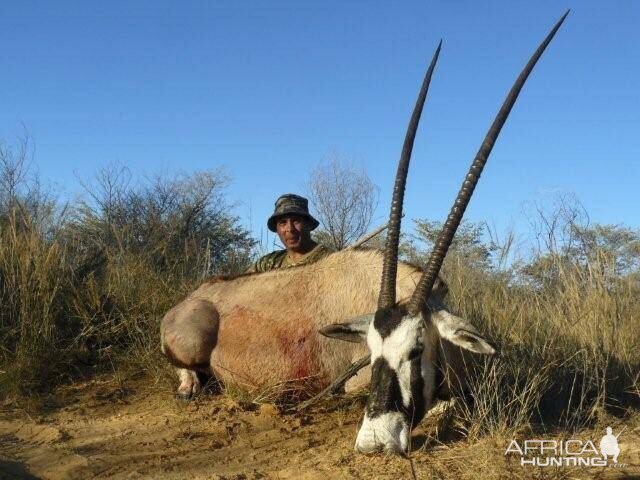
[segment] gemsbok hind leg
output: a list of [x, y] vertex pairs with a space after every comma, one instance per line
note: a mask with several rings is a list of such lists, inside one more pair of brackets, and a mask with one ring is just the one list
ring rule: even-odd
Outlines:
[[217, 343], [219, 316], [213, 305], [206, 300], [194, 299], [188, 299], [167, 312], [161, 322], [161, 350], [172, 365], [176, 366], [180, 382], [177, 392], [178, 397], [186, 399], [190, 398], [201, 390], [202, 384], [198, 377], [198, 372], [211, 373], [211, 355]]

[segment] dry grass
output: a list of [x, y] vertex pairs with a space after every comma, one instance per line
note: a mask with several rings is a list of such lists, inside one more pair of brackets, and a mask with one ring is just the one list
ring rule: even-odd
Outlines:
[[631, 279], [618, 279], [614, 284], [591, 271], [576, 267], [563, 269], [552, 288], [538, 288], [509, 283], [504, 276], [469, 270], [460, 262], [451, 262], [447, 274], [450, 284], [450, 303], [456, 312], [472, 320], [485, 332], [489, 332], [499, 347], [499, 355], [492, 359], [479, 359], [471, 379], [470, 385], [472, 402], [462, 403], [460, 415], [464, 418], [468, 436], [474, 438], [489, 435], [520, 434], [533, 430], [574, 432], [593, 425], [607, 414], [623, 415], [633, 408], [639, 408], [640, 337], [636, 334], [640, 329], [640, 306], [637, 282]]
[[32, 228], [27, 228], [12, 216], [0, 231], [0, 334], [2, 349], [0, 353], [0, 391], [3, 396], [29, 395], [49, 392], [58, 384], [121, 368], [133, 368], [156, 374], [163, 369], [158, 361], [158, 317], [182, 296], [193, 284], [171, 276], [159, 277], [143, 258], [125, 254], [114, 256], [107, 255], [99, 270], [83, 275], [78, 274], [80, 260], [73, 244], [56, 238], [48, 239]]

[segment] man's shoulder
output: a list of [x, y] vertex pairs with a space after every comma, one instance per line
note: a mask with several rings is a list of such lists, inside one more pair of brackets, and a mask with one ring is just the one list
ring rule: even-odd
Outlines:
[[287, 250], [277, 250], [269, 253], [259, 258], [250, 271], [255, 272], [263, 272], [289, 266], [301, 265], [313, 263], [335, 252], [335, 250], [322, 244], [318, 244], [298, 263], [294, 265], [290, 265], [287, 261]]
[[276, 250], [266, 254], [259, 258], [258, 261], [280, 258], [287, 254], [286, 253], [287, 251], [283, 249], [284, 250]]
[[279, 268], [283, 261], [286, 256], [286, 250], [277, 250], [269, 253], [259, 258], [256, 262], [254, 266], [254, 271], [259, 272], [267, 271], [275, 268]]

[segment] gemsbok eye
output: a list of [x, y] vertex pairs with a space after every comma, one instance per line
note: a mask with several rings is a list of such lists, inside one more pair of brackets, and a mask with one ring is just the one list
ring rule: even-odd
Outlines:
[[415, 346], [410, 352], [408, 356], [409, 359], [412, 360], [422, 355], [423, 351], [424, 351], [424, 347], [422, 344], [418, 344], [420, 345]]

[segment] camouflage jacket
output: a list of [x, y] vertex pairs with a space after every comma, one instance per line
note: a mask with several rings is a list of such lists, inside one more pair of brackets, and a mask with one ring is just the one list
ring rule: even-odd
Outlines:
[[254, 265], [249, 270], [249, 272], [262, 272], [281, 268], [285, 268], [313, 263], [334, 252], [325, 246], [319, 244], [305, 255], [297, 262], [293, 262], [289, 257], [286, 250], [278, 250], [270, 253], [258, 259]]

